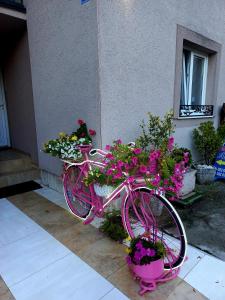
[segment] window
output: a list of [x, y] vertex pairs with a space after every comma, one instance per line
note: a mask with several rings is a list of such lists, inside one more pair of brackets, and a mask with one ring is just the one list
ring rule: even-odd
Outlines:
[[194, 106], [205, 105], [206, 91], [207, 74], [208, 66], [208, 57], [189, 50], [183, 49], [182, 68], [181, 92], [180, 105], [181, 103], [181, 115], [185, 115], [185, 107], [186, 105], [186, 110], [191, 108], [190, 105], [194, 110]]
[[219, 43], [180, 25], [177, 25], [176, 56], [174, 90], [174, 115], [176, 119], [195, 118], [210, 118], [214, 116], [214, 106], [217, 100], [217, 92], [218, 88], [221, 53], [222, 46]]

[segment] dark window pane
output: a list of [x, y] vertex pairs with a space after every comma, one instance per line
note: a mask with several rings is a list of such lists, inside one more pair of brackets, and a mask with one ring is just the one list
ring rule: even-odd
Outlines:
[[192, 86], [191, 104], [196, 105], [201, 105], [202, 103], [203, 82], [204, 70], [204, 63], [205, 59], [201, 57], [194, 55], [193, 66]]

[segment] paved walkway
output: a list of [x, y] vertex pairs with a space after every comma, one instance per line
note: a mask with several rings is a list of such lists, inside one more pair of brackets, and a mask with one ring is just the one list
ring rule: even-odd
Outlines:
[[137, 293], [139, 288], [137, 283], [133, 281], [124, 260], [124, 246], [114, 242], [105, 237], [95, 228], [91, 225], [85, 226], [64, 209], [65, 205], [62, 195], [44, 187], [36, 192], [31, 192], [11, 197], [7, 199], [0, 199], [0, 231], [0, 300], [14, 299], [23, 300], [40, 300], [89, 299], [93, 300], [101, 299], [108, 300], [113, 299], [120, 300], [124, 299], [183, 300], [202, 299], [225, 300], [225, 263], [218, 260], [190, 246], [188, 252], [189, 259], [181, 270], [180, 277], [173, 281], [159, 286], [156, 292], [150, 293], [141, 298]]

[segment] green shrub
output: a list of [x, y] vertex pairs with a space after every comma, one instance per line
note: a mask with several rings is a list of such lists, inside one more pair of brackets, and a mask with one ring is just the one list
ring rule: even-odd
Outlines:
[[148, 121], [147, 126], [143, 120], [140, 126], [142, 130], [142, 134], [140, 136], [136, 141], [136, 144], [142, 148], [146, 150], [153, 149], [159, 149], [166, 150], [168, 143], [169, 138], [174, 132], [175, 127], [173, 123], [173, 113], [174, 112], [170, 111], [162, 119], [158, 116], [156, 116], [149, 112], [148, 115]]
[[113, 240], [121, 242], [128, 237], [128, 235], [123, 226], [121, 214], [120, 210], [115, 210], [115, 209], [110, 212], [105, 213], [105, 219], [101, 225], [100, 227], [100, 231], [104, 233]]
[[197, 149], [202, 157], [204, 163], [208, 165], [212, 165], [214, 162], [216, 154], [219, 149], [222, 145], [223, 143], [223, 139], [222, 137], [225, 131], [225, 129], [221, 128], [217, 130], [214, 127], [213, 122], [209, 121], [207, 122], [201, 123], [197, 129], [194, 129], [193, 134], [194, 142]]

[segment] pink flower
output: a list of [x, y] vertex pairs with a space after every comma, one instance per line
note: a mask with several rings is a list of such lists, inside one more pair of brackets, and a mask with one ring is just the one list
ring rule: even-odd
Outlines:
[[78, 119], [77, 123], [78, 121], [78, 125], [80, 125], [80, 126], [84, 124], [85, 124], [84, 120], [80, 119]]
[[117, 163], [117, 167], [120, 168], [121, 168], [125, 165], [124, 164], [120, 159]]
[[147, 167], [145, 165], [141, 165], [139, 169], [140, 172], [144, 174], [145, 173], [147, 172]]
[[170, 137], [168, 141], [168, 150], [171, 151], [173, 150], [174, 142], [174, 137]]
[[122, 140], [120, 139], [119, 139], [115, 142], [118, 144], [122, 144]]
[[129, 164], [127, 163], [125, 163], [124, 166], [125, 166], [125, 170], [127, 170], [127, 172], [130, 168]]
[[136, 157], [132, 157], [131, 160], [134, 166], [136, 166], [138, 162], [138, 158]]
[[157, 174], [152, 182], [151, 182], [153, 186], [158, 186], [160, 182], [161, 178], [159, 174]]
[[113, 170], [112, 169], [108, 169], [106, 172], [106, 176], [107, 175], [109, 176], [113, 174]]
[[122, 173], [120, 172], [116, 174], [112, 177], [115, 179], [121, 179], [122, 175]]
[[107, 153], [109, 154], [106, 154], [106, 158], [110, 160], [113, 160], [114, 158], [114, 157], [111, 153]]
[[136, 179], [132, 176], [130, 176], [128, 180], [128, 182], [132, 184], [135, 180]]
[[156, 151], [152, 151], [149, 156], [149, 160], [150, 162], [154, 162], [155, 160], [159, 159], [161, 155], [161, 151], [159, 150], [154, 150]]
[[110, 145], [106, 145], [105, 149], [108, 151], [112, 150], [111, 149], [111, 146]]
[[89, 129], [89, 134], [92, 136], [96, 135], [96, 131], [95, 130]]
[[140, 148], [137, 148], [133, 149], [134, 154], [136, 154], [137, 155], [142, 153], [142, 149]]

